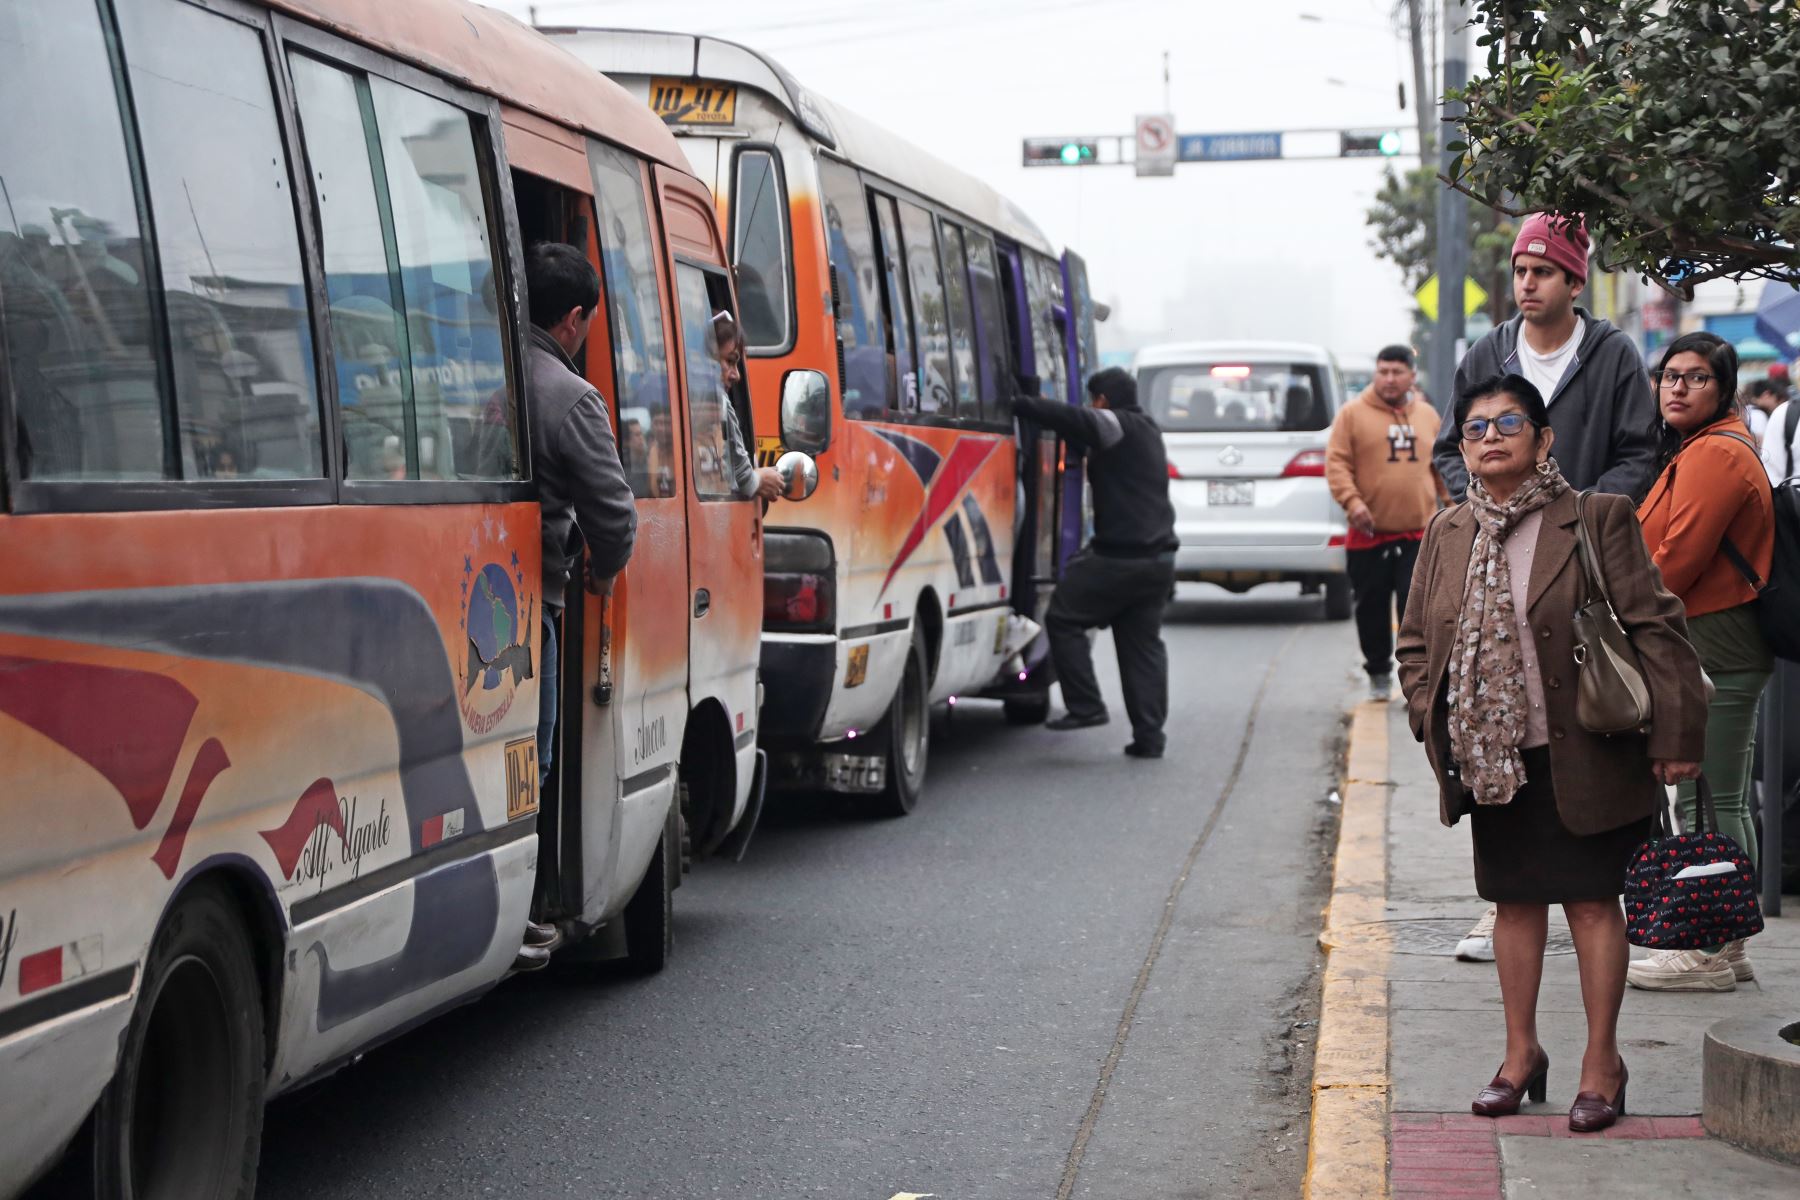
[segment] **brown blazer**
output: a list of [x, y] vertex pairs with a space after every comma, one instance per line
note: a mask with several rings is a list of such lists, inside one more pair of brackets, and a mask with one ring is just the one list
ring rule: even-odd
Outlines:
[[[1667, 590], [1648, 555], [1630, 500], [1598, 492], [1586, 498], [1590, 534], [1595, 536], [1618, 617], [1638, 655], [1651, 693], [1653, 717], [1649, 735], [1594, 736], [1581, 728], [1576, 716], [1576, 684], [1572, 616], [1586, 594], [1586, 581], [1576, 554], [1576, 503], [1572, 491], [1554, 500], [1544, 511], [1527, 592], [1530, 623], [1535, 633], [1549, 730], [1553, 788], [1563, 825], [1578, 836], [1614, 829], [1655, 813], [1665, 794], [1651, 772], [1651, 759], [1698, 761], [1704, 757], [1707, 705], [1698, 655], [1688, 641], [1681, 602]], [[1475, 806], [1454, 762], [1447, 726], [1447, 665], [1455, 636], [1477, 524], [1466, 502], [1443, 512], [1428, 526], [1407, 602], [1397, 648], [1398, 669], [1414, 736], [1422, 741], [1440, 784], [1440, 818], [1448, 826]]]

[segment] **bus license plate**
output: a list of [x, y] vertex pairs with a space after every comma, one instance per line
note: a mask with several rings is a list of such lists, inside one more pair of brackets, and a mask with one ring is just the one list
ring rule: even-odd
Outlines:
[[656, 78], [651, 81], [650, 104], [654, 112], [668, 124], [687, 125], [731, 125], [735, 122], [736, 86], [703, 80], [688, 80], [668, 78]]
[[1254, 481], [1209, 480], [1207, 487], [1208, 507], [1235, 506], [1249, 506], [1254, 504]]
[[861, 794], [880, 792], [885, 784], [886, 756], [870, 756], [835, 753], [827, 753], [822, 756], [822, 788], [832, 792]]

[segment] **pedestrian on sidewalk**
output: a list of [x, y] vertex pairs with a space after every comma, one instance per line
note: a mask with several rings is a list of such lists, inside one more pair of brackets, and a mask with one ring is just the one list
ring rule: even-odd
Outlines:
[[[1657, 412], [1641, 358], [1629, 335], [1576, 306], [1588, 279], [1588, 237], [1582, 220], [1542, 212], [1529, 215], [1521, 224], [1512, 252], [1512, 291], [1519, 313], [1475, 342], [1459, 365], [1448, 404], [1452, 408], [1464, 398], [1470, 382], [1508, 373], [1525, 376], [1544, 399], [1556, 438], [1563, 477], [1575, 490], [1609, 492], [1641, 499], [1655, 474], [1654, 447], [1647, 432]], [[1452, 499], [1461, 500], [1467, 475], [1454, 422], [1445, 424], [1436, 443], [1434, 461]], [[1457, 957], [1470, 961], [1493, 961], [1491, 907], [1457, 946]]]
[[1786, 398], [1780, 389], [1768, 379], [1759, 379], [1751, 382], [1745, 386], [1740, 408], [1752, 438], [1761, 444], [1768, 428], [1770, 415]]
[[1355, 622], [1372, 700], [1391, 699], [1395, 610], [1404, 606], [1425, 525], [1440, 506], [1444, 491], [1428, 452], [1438, 432], [1439, 414], [1414, 388], [1416, 377], [1412, 350], [1397, 343], [1378, 351], [1373, 383], [1336, 414], [1328, 440], [1326, 477], [1331, 494], [1347, 516], [1346, 561], [1354, 598]]
[[1045, 622], [1067, 712], [1046, 724], [1051, 730], [1066, 731], [1108, 724], [1109, 718], [1094, 670], [1088, 630], [1111, 625], [1126, 708], [1134, 736], [1124, 753], [1136, 758], [1162, 758], [1165, 747], [1169, 659], [1161, 635], [1163, 611], [1173, 591], [1176, 539], [1168, 483], [1168, 458], [1159, 426], [1138, 404], [1136, 381], [1120, 367], [1099, 370], [1086, 382], [1091, 405], [1083, 407], [1024, 397], [1015, 398], [1015, 413], [1055, 431], [1083, 450], [1093, 502], [1095, 532], [1091, 544], [1069, 562], [1053, 594]]
[[1569, 1124], [1576, 1132], [1607, 1128], [1624, 1112], [1628, 1073], [1616, 1040], [1628, 955], [1620, 898], [1628, 859], [1652, 827], [1665, 784], [1696, 777], [1705, 740], [1705, 703], [1698, 657], [1687, 639], [1680, 603], [1663, 585], [1649, 558], [1629, 499], [1597, 494], [1585, 503], [1618, 617], [1639, 655], [1654, 713], [1646, 737], [1603, 737], [1586, 732], [1577, 718], [1573, 615], [1587, 588], [1576, 553], [1577, 497], [1550, 454], [1557, 439], [1545, 403], [1530, 380], [1510, 374], [1469, 385], [1453, 412], [1470, 481], [1466, 500], [1429, 524], [1402, 625], [1397, 657], [1411, 725], [1440, 781], [1440, 818], [1446, 826], [1471, 815], [1477, 893], [1497, 906], [1494, 945], [1506, 1025], [1506, 1051], [1500, 1070], [1471, 1106], [1478, 1116], [1516, 1113], [1523, 1098], [1544, 1099], [1549, 1059], [1537, 1036], [1536, 1011], [1551, 903], [1561, 904], [1575, 942], [1588, 1035]]
[[[1684, 605], [1689, 635], [1716, 690], [1708, 710], [1703, 767], [1711, 788], [1720, 831], [1734, 839], [1754, 864], [1758, 853], [1749, 800], [1757, 706], [1773, 668], [1772, 654], [1762, 634], [1755, 605], [1757, 592], [1746, 572], [1768, 578], [1776, 536], [1771, 488], [1759, 454], [1736, 402], [1738, 360], [1734, 347], [1712, 333], [1685, 334], [1670, 344], [1653, 375], [1659, 390], [1659, 460], [1663, 470], [1637, 513], [1651, 554], [1666, 585]], [[1645, 990], [1726, 991], [1755, 976], [1742, 939], [1703, 950], [1660, 950], [1630, 964], [1628, 982]], [[1684, 829], [1694, 828], [1698, 789], [1684, 782], [1677, 800]]]

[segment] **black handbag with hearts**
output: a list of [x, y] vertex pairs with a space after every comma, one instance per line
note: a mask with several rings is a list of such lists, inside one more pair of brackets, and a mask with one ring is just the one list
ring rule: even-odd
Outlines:
[[1707, 949], [1757, 934], [1764, 929], [1752, 864], [1736, 840], [1718, 831], [1710, 786], [1703, 775], [1697, 781], [1698, 800], [1696, 830], [1682, 834], [1671, 831], [1666, 804], [1659, 806], [1660, 832], [1637, 847], [1626, 873], [1624, 899], [1629, 943], [1656, 950]]

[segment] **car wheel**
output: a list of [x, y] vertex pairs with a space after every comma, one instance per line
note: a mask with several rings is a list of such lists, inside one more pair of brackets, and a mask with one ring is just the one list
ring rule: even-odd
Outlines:
[[876, 799], [876, 811], [885, 816], [900, 817], [911, 813], [922, 794], [929, 754], [930, 724], [927, 696], [927, 662], [923, 631], [915, 624], [912, 641], [899, 687], [878, 731], [883, 735], [876, 743], [883, 746], [887, 760], [882, 793]]
[[680, 845], [682, 834], [682, 819], [677, 805], [672, 805], [654, 856], [623, 914], [626, 939], [625, 965], [632, 973], [647, 975], [658, 973], [666, 966], [673, 949], [673, 893], [681, 868]]
[[1338, 621], [1347, 620], [1352, 616], [1353, 608], [1352, 590], [1348, 576], [1330, 576], [1324, 583], [1324, 615], [1327, 620]]
[[136, 1006], [122, 1042], [117, 1071], [96, 1105], [87, 1130], [93, 1195], [101, 1200], [251, 1200], [255, 1192], [265, 1091], [264, 1012], [249, 938], [225, 890], [203, 882], [190, 890], [167, 916], [151, 945]]

